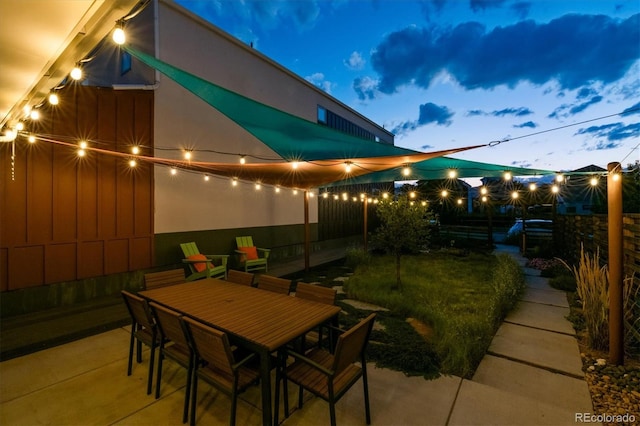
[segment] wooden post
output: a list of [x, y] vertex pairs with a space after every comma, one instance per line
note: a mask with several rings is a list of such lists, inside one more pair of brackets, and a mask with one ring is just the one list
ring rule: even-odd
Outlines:
[[305, 272], [309, 272], [310, 266], [310, 235], [309, 212], [309, 192], [305, 190], [304, 193], [304, 252]]
[[366, 196], [363, 203], [364, 207], [364, 235], [363, 239], [364, 245], [364, 251], [366, 252], [368, 249], [368, 200]]
[[617, 162], [608, 163], [607, 193], [608, 203], [608, 258], [609, 280], [609, 364], [624, 365], [624, 337], [623, 308], [623, 227], [622, 204], [622, 186], [621, 165]]

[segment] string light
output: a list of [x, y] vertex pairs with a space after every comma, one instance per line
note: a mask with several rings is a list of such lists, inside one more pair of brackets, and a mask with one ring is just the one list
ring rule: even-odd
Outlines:
[[328, 198], [329, 194], [328, 192], [324, 192], [322, 195], [324, 199]]
[[280, 187], [278, 186], [277, 185], [274, 189], [274, 190], [276, 193], [280, 193]]
[[598, 178], [594, 177], [593, 176], [590, 180], [590, 185], [595, 187], [596, 186], [598, 185]]
[[512, 178], [512, 173], [508, 171], [505, 171], [504, 174], [504, 180], [506, 181], [510, 181]]
[[537, 186], [536, 183], [530, 183], [529, 186], [529, 190], [532, 191], [532, 192], [537, 190]]
[[352, 163], [350, 161], [346, 161], [348, 162], [345, 162], [345, 172], [347, 173], [351, 173], [351, 168]]
[[86, 151], [85, 150], [81, 148], [82, 149], [78, 149], [77, 154], [80, 157], [84, 157], [86, 155]]
[[28, 142], [31, 143], [35, 143], [36, 141], [36, 139], [34, 135], [29, 135], [28, 138]]
[[70, 75], [70, 76], [72, 79], [77, 81], [81, 79], [83, 75], [82, 68], [81, 69], [79, 65], [77, 65], [71, 70]]
[[113, 32], [112, 37], [113, 40], [116, 44], [121, 45], [125, 43], [126, 41], [126, 35], [123, 28], [125, 22], [121, 21], [116, 22], [116, 27]]
[[83, 140], [79, 142], [79, 145], [80, 149], [84, 150], [88, 147], [88, 143], [85, 141]]
[[171, 175], [176, 175], [177, 173], [177, 169], [174, 167], [172, 167], [171, 170]]
[[50, 93], [48, 100], [51, 105], [58, 105], [59, 103], [59, 98], [57, 94], [55, 93]]
[[618, 181], [620, 178], [620, 174], [618, 173], [613, 173], [612, 177], [613, 181]]
[[519, 198], [519, 193], [517, 191], [513, 191], [511, 195], [514, 200]]
[[261, 188], [261, 184], [260, 182], [256, 182], [255, 184], [255, 188], [256, 190], [260, 190]]
[[411, 173], [411, 167], [410, 169], [409, 165], [404, 165], [402, 172], [403, 176], [409, 176]]
[[335, 193], [333, 197], [334, 199], [335, 200], [339, 200], [339, 196], [336, 194]]
[[131, 152], [135, 155], [138, 155], [140, 152], [140, 148], [138, 146], [134, 146], [131, 148]]
[[291, 164], [293, 170], [296, 170], [297, 169], [299, 164], [298, 163], [297, 161], [293, 161]]
[[129, 161], [129, 166], [132, 168], [136, 167], [137, 163], [136, 160], [132, 159], [130, 160]]
[[309, 197], [312, 198], [314, 197], [314, 193], [311, 191], [309, 191], [308, 194]]
[[16, 130], [19, 131], [23, 131], [25, 127], [24, 128], [24, 123], [20, 122], [18, 122], [15, 127]]
[[204, 175], [204, 180], [207, 181], [211, 180], [210, 179], [210, 176], [207, 174]]
[[462, 205], [463, 201], [460, 197], [457, 201], [458, 206], [459, 205]]
[[448, 195], [449, 194], [447, 190], [442, 190], [441, 192], [441, 196], [444, 198], [446, 198]]
[[241, 155], [239, 160], [240, 164], [243, 164], [243, 166], [246, 162], [245, 155]]
[[40, 113], [38, 110], [34, 109], [32, 109], [29, 114], [29, 117], [33, 120], [38, 120], [40, 117]]
[[483, 202], [487, 202], [488, 198], [487, 196], [482, 196], [481, 201]]
[[553, 194], [555, 194], [559, 193], [559, 188], [556, 184], [552, 185], [551, 190]]
[[190, 150], [185, 150], [184, 155], [184, 159], [187, 160], [191, 160], [192, 156], [192, 151]]
[[231, 181], [232, 186], [234, 186], [234, 187], [238, 185], [238, 179], [237, 177], [233, 177]]
[[409, 197], [412, 198], [416, 198], [416, 193], [415, 191], [411, 191], [409, 194]]
[[385, 191], [382, 195], [382, 198], [386, 200], [387, 199], [389, 198], [389, 194], [386, 192]]
[[294, 194], [292, 195], [297, 195], [298, 192], [297, 189], [293, 189], [292, 193]]
[[564, 181], [564, 176], [560, 174], [559, 173], [556, 177], [556, 182], [561, 183]]
[[488, 189], [484, 186], [480, 188], [480, 193], [483, 195], [487, 195], [488, 193]]
[[453, 179], [457, 177], [457, 171], [452, 169], [448, 173], [448, 177], [451, 179]]

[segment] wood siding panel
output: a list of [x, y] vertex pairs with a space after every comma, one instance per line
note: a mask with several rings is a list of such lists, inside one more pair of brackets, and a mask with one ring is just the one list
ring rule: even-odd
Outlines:
[[135, 270], [144, 268], [145, 266], [152, 263], [153, 255], [153, 239], [149, 237], [150, 238], [133, 238], [131, 241], [131, 248], [130, 259], [131, 269]]
[[39, 286], [44, 284], [44, 245], [35, 245], [27, 247], [18, 247], [9, 251], [9, 260], [8, 264], [9, 274], [9, 286], [8, 290], [13, 290], [30, 287]]
[[78, 279], [100, 276], [105, 274], [104, 263], [104, 241], [92, 241], [88, 242], [83, 242], [78, 245]]
[[70, 243], [68, 244], [53, 244], [46, 246], [45, 263], [45, 283], [48, 284], [65, 281], [71, 281], [76, 279], [76, 243]]
[[129, 239], [121, 239], [119, 240], [110, 240], [106, 242], [105, 261], [105, 274], [112, 274], [129, 271]]
[[[153, 153], [153, 91], [115, 91], [111, 89], [71, 85], [59, 91], [61, 102], [57, 107], [42, 105], [42, 120], [27, 122], [27, 131], [38, 135], [36, 144], [29, 144], [22, 136], [16, 140], [16, 154], [15, 173], [12, 180], [11, 167], [2, 167], [0, 173], [0, 292], [62, 281], [81, 279], [151, 267], [153, 260], [153, 167], [142, 164], [132, 171], [124, 158], [89, 150], [85, 158], [78, 158], [76, 144], [84, 139], [94, 148], [129, 152], [131, 145], [145, 146], [147, 153]], [[1, 144], [0, 155], [1, 164], [11, 164], [11, 144]]]
[[27, 167], [27, 176], [28, 182], [26, 191], [27, 197], [26, 226], [28, 243], [40, 244], [52, 241], [52, 197], [53, 193], [52, 186], [53, 160], [53, 146], [45, 143], [38, 144], [37, 149], [32, 150], [29, 163]]

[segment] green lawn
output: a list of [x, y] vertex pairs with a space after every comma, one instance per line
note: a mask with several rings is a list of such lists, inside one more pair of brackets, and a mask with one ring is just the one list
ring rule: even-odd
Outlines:
[[[389, 312], [380, 312], [376, 321], [384, 327], [372, 333], [369, 357], [380, 365], [400, 370], [408, 374], [434, 377], [440, 374], [453, 374], [469, 378], [484, 355], [500, 321], [515, 302], [523, 283], [522, 271], [510, 257], [473, 253], [463, 256], [444, 251], [414, 256], [402, 256], [402, 290], [396, 289], [394, 258], [386, 256], [373, 256], [356, 266], [344, 287], [348, 298], [360, 300], [388, 308]], [[306, 281], [319, 281], [324, 285], [336, 285], [332, 278], [348, 273], [346, 268], [335, 263], [306, 276], [298, 277]], [[348, 327], [367, 314], [340, 302], [347, 314], [341, 316], [341, 321]], [[426, 340], [407, 323], [407, 318], [415, 318], [427, 324], [431, 329], [430, 337]]]

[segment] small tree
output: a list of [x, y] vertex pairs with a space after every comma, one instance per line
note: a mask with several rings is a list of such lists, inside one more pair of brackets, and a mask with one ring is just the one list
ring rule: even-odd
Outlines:
[[416, 252], [422, 248], [428, 243], [429, 235], [429, 222], [433, 215], [420, 202], [411, 202], [407, 196], [399, 196], [397, 201], [386, 201], [378, 204], [376, 212], [381, 223], [373, 235], [373, 241], [375, 245], [387, 253], [395, 256], [396, 264], [396, 287], [402, 290], [400, 269], [401, 265], [401, 254], [411, 252]]

